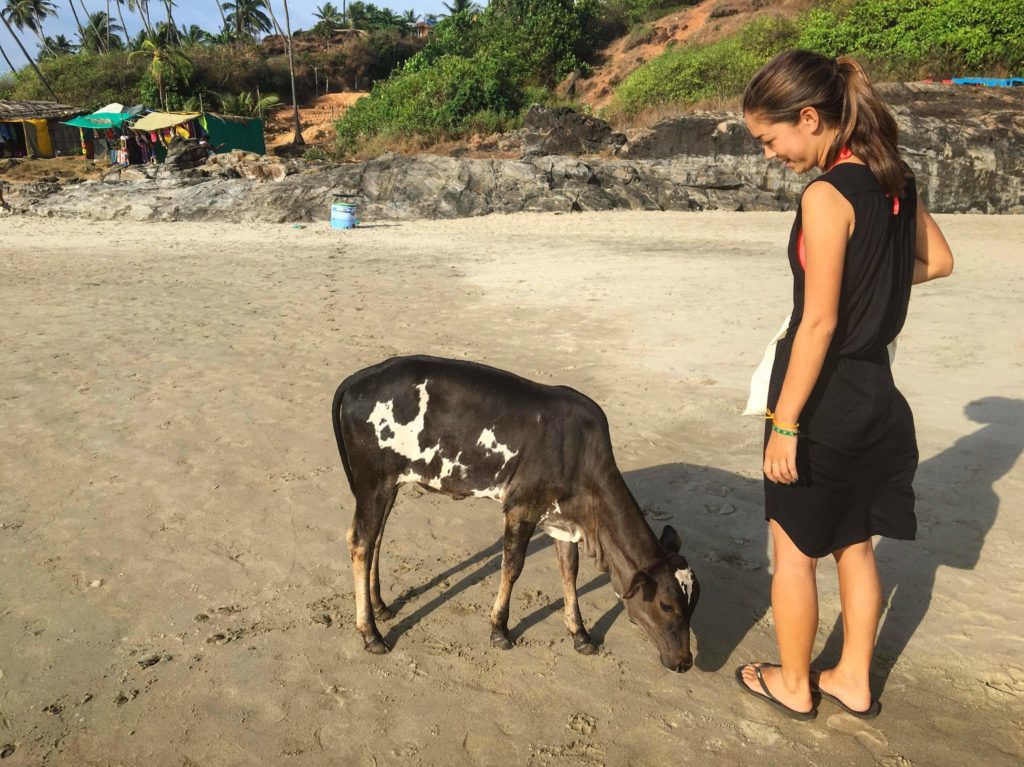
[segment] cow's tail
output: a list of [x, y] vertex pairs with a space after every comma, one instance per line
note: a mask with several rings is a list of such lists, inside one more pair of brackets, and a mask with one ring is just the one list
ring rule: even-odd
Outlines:
[[338, 449], [340, 457], [350, 488], [354, 492], [353, 476], [344, 441], [341, 422], [341, 410], [343, 398], [354, 377], [349, 377], [340, 384], [334, 396], [332, 406], [332, 421]]

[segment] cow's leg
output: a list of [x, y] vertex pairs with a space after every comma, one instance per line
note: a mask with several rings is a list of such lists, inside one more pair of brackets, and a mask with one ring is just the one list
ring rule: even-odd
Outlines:
[[352, 560], [356, 606], [356, 626], [364, 641], [365, 650], [375, 654], [382, 654], [388, 651], [374, 621], [370, 595], [370, 573], [373, 556], [373, 549], [389, 505], [394, 496], [393, 481], [376, 486], [356, 491], [356, 510], [347, 536], [347, 540]]
[[511, 649], [513, 644], [508, 634], [508, 620], [511, 591], [515, 582], [522, 570], [529, 541], [535, 528], [535, 523], [524, 518], [525, 509], [514, 507], [505, 512], [505, 526], [502, 564], [501, 583], [491, 616], [491, 643], [502, 649]]
[[565, 619], [567, 628], [573, 639], [574, 649], [581, 654], [591, 655], [597, 652], [597, 647], [593, 643], [584, 625], [579, 606], [576, 587], [579, 562], [579, 544], [555, 539], [555, 543], [562, 580], [565, 608]]
[[379, 570], [379, 560], [385, 526], [395, 502], [398, 489], [397, 485], [392, 492], [385, 508], [380, 525], [380, 529], [375, 540], [370, 571], [370, 595], [371, 607], [374, 617], [378, 621], [389, 621], [394, 614], [381, 598]]

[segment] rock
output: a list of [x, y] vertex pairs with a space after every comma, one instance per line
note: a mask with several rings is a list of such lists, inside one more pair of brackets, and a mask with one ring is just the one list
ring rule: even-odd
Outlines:
[[539, 155], [558, 154], [589, 154], [607, 152], [615, 153], [625, 142], [624, 134], [613, 132], [609, 123], [595, 117], [581, 114], [568, 107], [550, 108], [534, 104], [525, 116], [522, 134], [525, 154]]
[[[607, 123], [568, 111], [534, 108], [520, 136], [531, 136], [530, 151], [518, 159], [477, 159], [430, 155], [407, 156], [390, 153], [365, 162], [323, 166], [300, 160], [233, 152], [211, 157], [203, 165], [150, 176], [150, 170], [127, 171], [106, 183], [90, 182], [65, 186], [40, 182], [13, 187], [7, 198], [18, 211], [41, 215], [101, 219], [292, 222], [327, 221], [333, 195], [352, 194], [362, 220], [462, 217], [522, 211], [645, 210], [793, 210], [808, 179], [796, 176], [777, 163], [767, 163], [736, 114], [695, 114], [663, 121], [621, 145]], [[957, 120], [896, 108], [901, 144], [931, 211], [1024, 212], [1024, 121], [1015, 110], [995, 110]], [[517, 136], [476, 138], [472, 146], [514, 146]], [[539, 153], [546, 144], [571, 146], [571, 153]], [[614, 158], [592, 156], [598, 147], [622, 149]]]

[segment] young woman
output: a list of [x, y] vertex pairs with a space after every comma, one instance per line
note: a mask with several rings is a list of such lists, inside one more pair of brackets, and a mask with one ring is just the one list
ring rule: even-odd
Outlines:
[[[794, 307], [788, 331], [778, 343], [769, 387], [764, 456], [766, 513], [774, 549], [772, 604], [781, 664], [744, 664], [735, 673], [742, 688], [799, 720], [816, 716], [812, 691], [859, 717], [873, 717], [881, 709], [870, 692], [869, 673], [881, 609], [881, 595], [872, 542], [874, 534], [912, 540], [917, 532], [912, 482], [919, 460], [912, 411], [894, 384], [886, 346], [898, 336], [906, 317], [911, 285], [951, 274], [953, 262], [949, 245], [917, 196], [913, 175], [898, 153], [896, 124], [857, 61], [796, 50], [778, 56], [755, 74], [743, 97], [744, 120], [768, 159], [778, 158], [794, 172], [824, 171], [804, 189], [789, 243], [789, 259], [794, 281]], [[829, 554], [837, 561], [844, 632], [841, 658], [835, 668], [812, 673], [809, 663], [818, 624], [816, 562]]]

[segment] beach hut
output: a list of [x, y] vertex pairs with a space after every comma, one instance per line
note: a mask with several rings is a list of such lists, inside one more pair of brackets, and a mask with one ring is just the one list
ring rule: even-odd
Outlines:
[[63, 121], [63, 125], [79, 129], [79, 152], [83, 149], [87, 157], [91, 159], [108, 156], [111, 163], [117, 163], [126, 121], [131, 120], [146, 109], [141, 105], [127, 108], [118, 103], [112, 103], [101, 108], [93, 113], [82, 115]]
[[175, 132], [182, 137], [189, 136], [206, 138], [211, 148], [218, 153], [229, 152], [236, 149], [265, 154], [264, 126], [261, 119], [229, 116], [207, 113], [185, 113], [151, 112], [133, 123], [130, 127], [139, 132], [168, 137]]
[[61, 121], [83, 114], [86, 110], [63, 104], [46, 101], [17, 101], [0, 99], [0, 156], [39, 157], [48, 158], [60, 155], [80, 154], [80, 137], [78, 131], [63, 125]]

